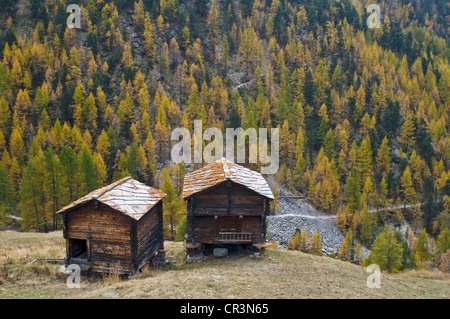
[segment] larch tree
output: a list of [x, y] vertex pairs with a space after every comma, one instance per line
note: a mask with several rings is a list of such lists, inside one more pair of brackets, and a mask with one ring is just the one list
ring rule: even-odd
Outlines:
[[11, 112], [8, 103], [3, 96], [0, 99], [0, 131], [6, 136], [11, 125]]
[[170, 127], [167, 122], [166, 112], [163, 105], [158, 108], [157, 121], [155, 127], [155, 144], [157, 148], [159, 156], [159, 160], [163, 162], [167, 161], [169, 142], [169, 135]]
[[61, 186], [64, 191], [63, 194], [64, 194], [63, 199], [64, 204], [68, 204], [72, 202], [77, 198], [82, 195], [81, 176], [80, 164], [75, 152], [70, 146], [65, 146], [61, 151], [59, 156], [61, 167], [61, 171], [62, 179]]
[[385, 136], [382, 142], [382, 143], [378, 149], [377, 154], [376, 161], [375, 165], [377, 173], [384, 178], [386, 178], [391, 169], [391, 164], [390, 149], [388, 143], [389, 142], [386, 136]]
[[133, 21], [135, 25], [136, 30], [139, 32], [141, 32], [144, 28], [144, 24], [145, 18], [144, 14], [145, 14], [143, 1], [141, 0], [138, 2], [134, 2], [134, 10]]
[[89, 125], [85, 125], [89, 130], [92, 133], [96, 133], [98, 125], [97, 124], [98, 111], [95, 100], [94, 96], [91, 92], [88, 97], [85, 100], [82, 108], [83, 118], [83, 122]]
[[289, 249], [294, 250], [299, 250], [300, 248], [300, 233], [299, 229], [297, 229], [293, 238], [290, 239], [288, 245]]
[[197, 84], [194, 82], [191, 87], [189, 97], [187, 103], [187, 114], [189, 122], [189, 129], [192, 130], [193, 128], [193, 124], [194, 120], [198, 119], [198, 115], [200, 112], [201, 107], [199, 94], [199, 90]]
[[329, 84], [328, 65], [327, 61], [324, 59], [320, 59], [316, 68], [314, 72], [313, 80], [315, 87], [315, 93], [314, 91], [316, 105], [320, 105], [325, 102], [326, 94], [326, 90]]
[[303, 188], [302, 185], [301, 180], [303, 176], [302, 176], [306, 168], [306, 161], [304, 153], [305, 149], [306, 142], [305, 139], [305, 134], [302, 127], [299, 127], [296, 139], [295, 152], [295, 156], [296, 162], [294, 170], [294, 177], [297, 182], [297, 184], [300, 184], [300, 187]]
[[127, 157], [125, 153], [126, 152], [122, 153], [119, 149], [117, 153], [116, 152], [116, 157], [117, 169], [114, 173], [113, 178], [115, 180], [121, 179], [127, 177], [131, 175], [127, 168], [128, 164], [127, 161]]
[[421, 192], [423, 188], [424, 176], [425, 163], [420, 156], [420, 155], [417, 154], [415, 150], [413, 150], [409, 160], [412, 176], [414, 187], [416, 191], [416, 193], [420, 193]]
[[56, 212], [61, 208], [60, 203], [62, 195], [61, 192], [61, 167], [59, 157], [54, 152], [51, 148], [47, 148], [44, 153], [45, 161], [45, 167], [48, 190], [47, 189], [48, 199], [48, 203], [46, 206], [52, 213], [52, 229], [57, 231], [58, 223]]
[[83, 184], [85, 189], [85, 193], [88, 193], [100, 187], [101, 185], [97, 179], [96, 166], [94, 161], [94, 157], [90, 149], [84, 144], [80, 152], [79, 156], [80, 166]]
[[173, 174], [175, 178], [175, 185], [177, 192], [178, 196], [182, 196], [181, 195], [183, 188], [184, 182], [184, 178], [187, 173], [187, 169], [185, 165], [181, 160], [179, 163], [174, 166], [174, 174]]
[[191, 45], [191, 38], [190, 31], [188, 27], [189, 26], [185, 26], [182, 30], [182, 42], [181, 42], [183, 50], [186, 51]]
[[373, 156], [370, 142], [370, 138], [371, 137], [367, 136], [366, 137], [362, 142], [358, 150], [357, 157], [357, 166], [359, 171], [361, 175], [361, 180], [363, 183], [366, 179], [366, 178], [371, 176], [373, 172], [373, 160], [372, 156]]
[[415, 256], [418, 263], [419, 267], [423, 267], [424, 263], [430, 260], [431, 259], [430, 246], [428, 238], [428, 236], [425, 229], [423, 229], [418, 236], [414, 246]]
[[144, 149], [147, 156], [148, 174], [148, 178], [147, 183], [150, 185], [154, 185], [155, 181], [156, 171], [156, 155], [155, 144], [151, 132], [151, 130], [147, 136], [144, 146]]
[[360, 201], [361, 195], [361, 176], [357, 168], [353, 168], [350, 173], [346, 180], [346, 183], [344, 187], [344, 198], [346, 202], [348, 207], [353, 211], [359, 208]]
[[163, 198], [163, 208], [164, 226], [166, 230], [166, 234], [173, 239], [175, 235], [175, 231], [179, 223], [184, 212], [183, 202], [178, 198], [176, 189], [172, 184], [168, 169], [164, 167], [161, 174], [161, 181], [160, 187], [161, 191], [168, 195]]
[[311, 237], [309, 241], [310, 251], [312, 254], [317, 255], [322, 255], [322, 246], [320, 232], [318, 228], [317, 231], [311, 235]]
[[124, 98], [120, 101], [119, 106], [117, 111], [117, 115], [120, 121], [121, 125], [121, 129], [123, 133], [126, 138], [129, 138], [130, 127], [134, 121], [134, 104], [130, 94], [127, 91]]
[[373, 230], [373, 221], [369, 213], [367, 205], [364, 205], [360, 214], [361, 214], [362, 222], [360, 234], [360, 238], [362, 243], [366, 246], [370, 246], [372, 242]]
[[356, 101], [357, 105], [359, 105], [361, 111], [365, 109], [366, 101], [366, 93], [364, 88], [363, 85], [360, 85], [360, 86], [356, 93]]
[[24, 163], [25, 157], [25, 147], [21, 132], [18, 128], [14, 128], [13, 130], [10, 138], [9, 149], [11, 157], [18, 159], [19, 163]]
[[154, 27], [152, 23], [150, 18], [150, 14], [147, 12], [145, 12], [144, 24], [143, 41], [143, 47], [146, 54], [147, 61], [150, 66], [153, 66], [156, 60], [156, 51], [155, 34]]
[[247, 25], [244, 29], [241, 40], [239, 48], [239, 61], [242, 65], [247, 74], [252, 74], [258, 65], [260, 64], [263, 57], [262, 52], [262, 45], [254, 29], [251, 25]]
[[[289, 123], [286, 119], [280, 129], [280, 158], [281, 162], [288, 164], [292, 161], [294, 148], [295, 134], [293, 140], [289, 127]], [[254, 115], [254, 107], [253, 109], [254, 104], [252, 103], [250, 108], [250, 102], [247, 110], [246, 123], [244, 126], [245, 129], [251, 127], [256, 128], [256, 119]]]
[[443, 253], [445, 254], [450, 248], [450, 228], [447, 228], [442, 231], [441, 232], [438, 237], [436, 243], [437, 248]]
[[270, 203], [270, 206], [271, 214], [276, 215], [280, 211], [281, 207], [278, 200], [278, 194], [276, 184], [273, 187], [272, 192], [274, 196], [274, 200]]
[[308, 236], [306, 228], [303, 228], [300, 238], [300, 248], [299, 246], [300, 251], [304, 252], [305, 253], [309, 251], [308, 238]]
[[44, 108], [41, 113], [40, 115], [38, 127], [41, 128], [46, 131], [49, 131], [51, 127], [50, 118], [46, 109]]
[[73, 102], [71, 105], [72, 111], [73, 109], [73, 114], [74, 124], [78, 127], [82, 129], [84, 128], [83, 114], [83, 110], [82, 110], [84, 103], [85, 98], [84, 93], [85, 95], [84, 90], [82, 86], [78, 85], [75, 89], [73, 97]]
[[131, 49], [131, 44], [126, 42], [123, 44], [122, 51], [123, 51], [122, 56], [122, 61], [121, 59], [122, 65], [126, 68], [132, 68], [134, 63], [133, 55]]
[[343, 232], [348, 229], [350, 221], [349, 218], [350, 218], [349, 213], [349, 211], [346, 206], [344, 209], [340, 206], [336, 214], [336, 222], [339, 229], [339, 230]]
[[362, 191], [361, 203], [360, 207], [363, 207], [364, 205], [369, 207], [373, 207], [375, 203], [376, 199], [376, 194], [374, 189], [374, 185], [372, 177], [368, 176], [370, 177], [367, 177], [364, 183]]
[[6, 140], [4, 135], [2, 131], [0, 129], [0, 154], [2, 154], [6, 148]]
[[16, 198], [15, 194], [15, 190], [12, 181], [8, 175], [8, 173], [6, 168], [4, 164], [0, 161], [0, 204], [3, 204], [9, 208], [12, 208], [15, 203]]
[[341, 198], [340, 184], [336, 173], [333, 167], [334, 160], [330, 162], [328, 158], [325, 154], [322, 147], [316, 159], [316, 164], [312, 172], [309, 183], [308, 195], [309, 195], [313, 203], [318, 207], [326, 211], [333, 211], [337, 206]]
[[354, 244], [352, 231], [353, 230], [349, 229], [341, 245], [340, 251], [339, 251], [338, 255], [339, 259], [346, 261], [353, 261], [354, 255]]
[[410, 205], [415, 203], [417, 199], [417, 195], [414, 189], [414, 185], [413, 184], [411, 171], [409, 167], [410, 166], [407, 166], [404, 171], [402, 175], [400, 180], [401, 186], [401, 190], [403, 202], [404, 205]]
[[379, 199], [379, 206], [384, 209], [390, 206], [392, 206], [392, 199], [389, 198], [389, 192], [388, 185], [385, 178], [383, 177], [380, 183], [380, 191], [378, 199]]
[[221, 46], [220, 51], [221, 49], [220, 60], [220, 61], [224, 68], [226, 68], [228, 67], [228, 63], [230, 59], [230, 43], [226, 34], [223, 34], [222, 39]]
[[47, 82], [43, 82], [42, 86], [37, 88], [36, 91], [34, 101], [34, 106], [37, 112], [41, 111], [48, 106], [50, 99], [48, 87], [46, 83]]
[[394, 272], [399, 270], [402, 266], [403, 253], [403, 249], [401, 244], [396, 238], [394, 233], [390, 227], [386, 224], [383, 231], [380, 233], [373, 244], [369, 258], [371, 262], [379, 265], [381, 269], [390, 272]]
[[57, 119], [52, 129], [51, 130], [51, 143], [52, 147], [56, 153], [59, 153], [61, 149], [65, 146], [64, 135], [63, 127], [61, 125], [59, 121], [59, 119]]
[[99, 154], [104, 158], [106, 158], [110, 155], [110, 151], [111, 145], [110, 140], [104, 129], [103, 129], [98, 137], [96, 145], [96, 149]]
[[23, 178], [27, 182], [22, 184], [20, 190], [20, 199], [21, 197], [20, 207], [21, 215], [23, 219], [22, 227], [26, 231], [32, 230], [45, 231], [49, 229], [47, 224], [48, 220], [48, 217], [46, 213], [46, 197], [47, 199], [46, 188], [45, 159], [42, 150], [40, 150], [39, 154], [29, 160], [25, 169]]
[[406, 119], [401, 128], [401, 132], [399, 137], [398, 140], [405, 148], [405, 150], [409, 150], [413, 147], [416, 142], [415, 132], [416, 128], [416, 119], [413, 113], [409, 113]]
[[216, 0], [212, 0], [209, 7], [209, 11], [207, 19], [207, 25], [209, 33], [209, 37], [212, 47], [212, 49], [215, 55], [217, 55], [217, 50], [216, 46], [218, 45], [220, 37], [220, 31], [219, 20], [220, 10], [219, 5], [218, 5]]
[[142, 178], [143, 169], [141, 161], [139, 154], [139, 149], [138, 145], [134, 143], [128, 148], [127, 153], [126, 167], [128, 172], [129, 172], [134, 179], [138, 179], [138, 180]]
[[362, 247], [360, 243], [357, 243], [356, 246], [354, 256], [354, 263], [358, 265], [363, 265], [365, 261], [365, 257], [363, 253], [362, 252]]
[[355, 140], [353, 140], [347, 157], [348, 159], [347, 166], [347, 170], [350, 171], [354, 168], [357, 168], [356, 164], [357, 162], [358, 148], [357, 144]]
[[325, 153], [325, 154], [329, 159], [330, 161], [336, 158], [335, 142], [332, 130], [330, 128], [325, 136], [323, 145]]
[[27, 90], [20, 89], [17, 95], [15, 104], [14, 105], [14, 120], [16, 121], [13, 126], [19, 126], [23, 129], [25, 128], [27, 123], [32, 123], [31, 119], [34, 112], [30, 98]]

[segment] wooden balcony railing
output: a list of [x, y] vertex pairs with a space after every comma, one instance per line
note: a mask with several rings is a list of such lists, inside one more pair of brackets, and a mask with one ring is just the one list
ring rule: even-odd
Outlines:
[[219, 242], [226, 243], [250, 243], [252, 240], [252, 233], [236, 232], [220, 232], [219, 235]]

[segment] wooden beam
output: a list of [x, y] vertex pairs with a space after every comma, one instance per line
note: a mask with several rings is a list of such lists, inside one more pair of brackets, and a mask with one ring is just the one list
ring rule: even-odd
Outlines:
[[137, 221], [133, 219], [130, 219], [130, 242], [131, 256], [131, 260], [133, 267], [133, 273], [137, 271], [138, 266], [137, 255], [137, 230], [136, 232], [137, 226]]
[[41, 261], [50, 262], [63, 262], [66, 260], [63, 258], [37, 258], [39, 259], [35, 259], [28, 264], [30, 264]]
[[186, 242], [189, 243], [193, 243], [193, 213], [194, 201], [194, 197], [190, 197], [188, 200], [187, 205], [187, 212], [186, 231], [186, 236], [187, 234]]
[[228, 180], [226, 184], [227, 189], [228, 193], [227, 211], [227, 214], [230, 214], [231, 200], [231, 187], [232, 185], [231, 180]]

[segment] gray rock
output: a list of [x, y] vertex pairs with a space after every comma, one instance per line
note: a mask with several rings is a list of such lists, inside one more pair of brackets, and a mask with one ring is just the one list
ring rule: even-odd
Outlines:
[[196, 254], [193, 256], [192, 257], [188, 255], [187, 257], [187, 261], [188, 263], [197, 262], [201, 262], [205, 260], [206, 256], [201, 252], [201, 253]]
[[[277, 188], [279, 196], [280, 211], [274, 216], [268, 216], [268, 239], [276, 242], [281, 247], [286, 246], [290, 238], [294, 237], [296, 229], [302, 230], [306, 229], [309, 237], [319, 229], [322, 241], [322, 249], [325, 255], [329, 255], [333, 253], [338, 254], [344, 235], [337, 229], [335, 217], [326, 215], [318, 211], [310, 204], [306, 201], [292, 198], [293, 194], [282, 185], [277, 184]], [[268, 178], [269, 185], [273, 185], [276, 181], [272, 178]]]
[[214, 257], [219, 258], [223, 258], [228, 256], [228, 249], [226, 248], [214, 248], [213, 253]]
[[263, 256], [258, 252], [256, 252], [249, 255], [250, 258], [258, 259], [262, 259], [265, 257]]
[[62, 273], [63, 274], [69, 275], [73, 272], [67, 270], [67, 268], [63, 265], [62, 265], [58, 268], [58, 272]]

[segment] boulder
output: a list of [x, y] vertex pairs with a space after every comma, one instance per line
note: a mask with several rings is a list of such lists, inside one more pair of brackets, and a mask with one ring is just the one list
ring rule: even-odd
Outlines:
[[190, 263], [197, 262], [201, 262], [205, 260], [205, 255], [201, 252], [199, 253], [198, 253], [193, 256], [187, 256], [187, 262]]
[[226, 248], [214, 248], [213, 253], [214, 257], [219, 258], [223, 258], [228, 256], [228, 249]]

